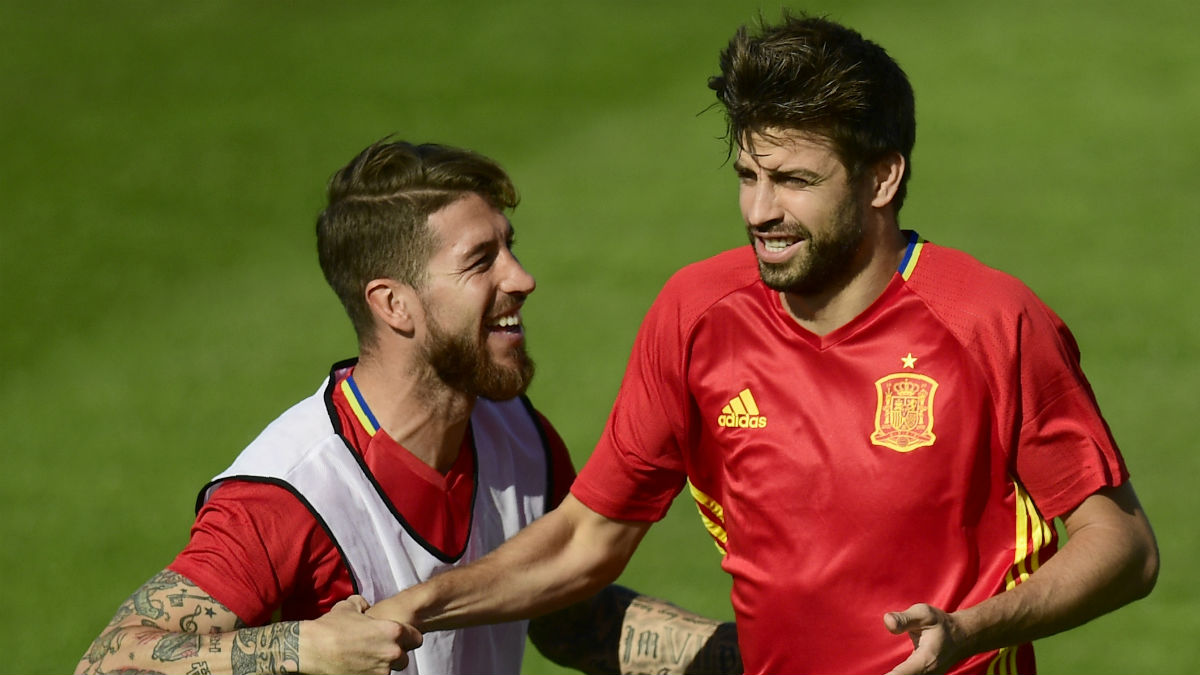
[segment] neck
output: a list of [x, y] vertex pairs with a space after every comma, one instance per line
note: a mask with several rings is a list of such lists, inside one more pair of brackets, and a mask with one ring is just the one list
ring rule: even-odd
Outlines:
[[886, 289], [903, 257], [908, 243], [893, 222], [890, 227], [877, 229], [880, 234], [869, 234], [864, 240], [864, 245], [853, 271], [844, 281], [830, 288], [811, 293], [780, 292], [783, 306], [798, 324], [817, 335], [825, 335], [847, 324], [870, 306]]
[[360, 392], [372, 410], [381, 428], [394, 440], [423, 462], [441, 473], [448, 471], [457, 459], [466, 433], [475, 400], [474, 396], [451, 390], [432, 377], [413, 376], [428, 367], [403, 360], [390, 360], [371, 353], [363, 353], [354, 371], [354, 378]]

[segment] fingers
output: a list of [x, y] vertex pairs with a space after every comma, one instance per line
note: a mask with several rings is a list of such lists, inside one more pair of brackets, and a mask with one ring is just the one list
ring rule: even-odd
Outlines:
[[913, 605], [903, 612], [890, 612], [884, 615], [884, 623], [888, 630], [894, 634], [917, 631], [923, 628], [935, 625], [939, 619], [931, 606], [923, 603]]
[[901, 612], [888, 612], [883, 617], [885, 625], [890, 632], [898, 635], [907, 634], [913, 644], [913, 652], [888, 675], [908, 675], [920, 673], [941, 673], [963, 656], [961, 646], [955, 637], [955, 624], [953, 618], [940, 609], [924, 603], [918, 603]]
[[408, 652], [419, 647], [423, 644], [423, 635], [414, 627], [408, 624], [400, 623], [400, 634], [396, 643]]
[[408, 624], [398, 623], [399, 632], [395, 641], [402, 651], [400, 658], [392, 662], [390, 667], [394, 671], [402, 670], [406, 668], [410, 659], [409, 652], [421, 646], [423, 642], [423, 636], [417, 629]]
[[915, 650], [910, 656], [892, 670], [886, 675], [921, 675], [937, 672], [936, 667], [936, 661], [928, 655]]
[[358, 612], [363, 613], [371, 606], [364, 597], [360, 595], [351, 595], [344, 601], [352, 604]]
[[362, 595], [351, 595], [345, 599], [336, 603], [329, 611], [354, 611], [358, 613], [364, 613], [371, 606]]

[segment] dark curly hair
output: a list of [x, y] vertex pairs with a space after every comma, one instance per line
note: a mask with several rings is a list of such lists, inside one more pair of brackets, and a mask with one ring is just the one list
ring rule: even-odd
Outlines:
[[824, 18], [785, 12], [780, 24], [768, 25], [760, 19], [758, 32], [752, 34], [745, 25], [739, 28], [720, 56], [720, 74], [711, 78], [708, 83], [726, 112], [729, 153], [745, 145], [751, 134], [767, 136], [771, 130], [797, 130], [815, 133], [828, 139], [852, 177], [858, 177], [874, 163], [892, 153], [899, 153], [905, 158], [905, 172], [893, 202], [897, 212], [903, 202], [912, 165], [911, 156], [916, 131], [914, 95], [906, 74], [884, 49], [853, 30]]

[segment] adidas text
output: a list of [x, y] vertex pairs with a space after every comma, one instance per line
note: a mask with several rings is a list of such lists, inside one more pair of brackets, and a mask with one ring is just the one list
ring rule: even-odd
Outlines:
[[743, 428], [765, 428], [767, 425], [767, 418], [763, 416], [743, 414], [739, 415], [735, 414], [721, 414], [718, 419], [718, 424], [720, 427]]

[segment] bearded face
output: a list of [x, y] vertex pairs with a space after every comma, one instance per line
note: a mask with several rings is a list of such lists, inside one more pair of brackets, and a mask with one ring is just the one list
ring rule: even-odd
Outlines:
[[523, 342], [510, 347], [497, 358], [492, 355], [484, 337], [476, 331], [466, 330], [454, 331], [444, 328], [436, 319], [435, 315], [426, 308], [428, 323], [428, 338], [423, 348], [423, 354], [435, 377], [447, 387], [461, 392], [494, 400], [506, 400], [524, 393], [533, 378], [535, 366], [525, 349]]
[[509, 399], [524, 392], [532, 379], [534, 366], [526, 351], [521, 308], [537, 284], [512, 253], [514, 231], [507, 217], [479, 195], [470, 193], [429, 216], [429, 227], [437, 246], [417, 291], [425, 329], [420, 341], [422, 377], [431, 392], [444, 390], [499, 400]]
[[[804, 240], [806, 249], [781, 262], [769, 262], [760, 258], [758, 263], [761, 277], [766, 285], [774, 290], [805, 295], [820, 293], [842, 281], [853, 269], [853, 264], [863, 238], [863, 230], [860, 212], [857, 201], [851, 197], [840, 204], [829, 223], [815, 234], [801, 223], [783, 224], [772, 230], [772, 234], [786, 234]], [[754, 232], [748, 232], [752, 245], [756, 240]]]
[[774, 290], [804, 296], [821, 294], [834, 289], [855, 274], [864, 245], [865, 181], [850, 175], [829, 140], [811, 133], [794, 130], [777, 130], [765, 135], [751, 134], [734, 164], [739, 184], [739, 205], [764, 283]]

